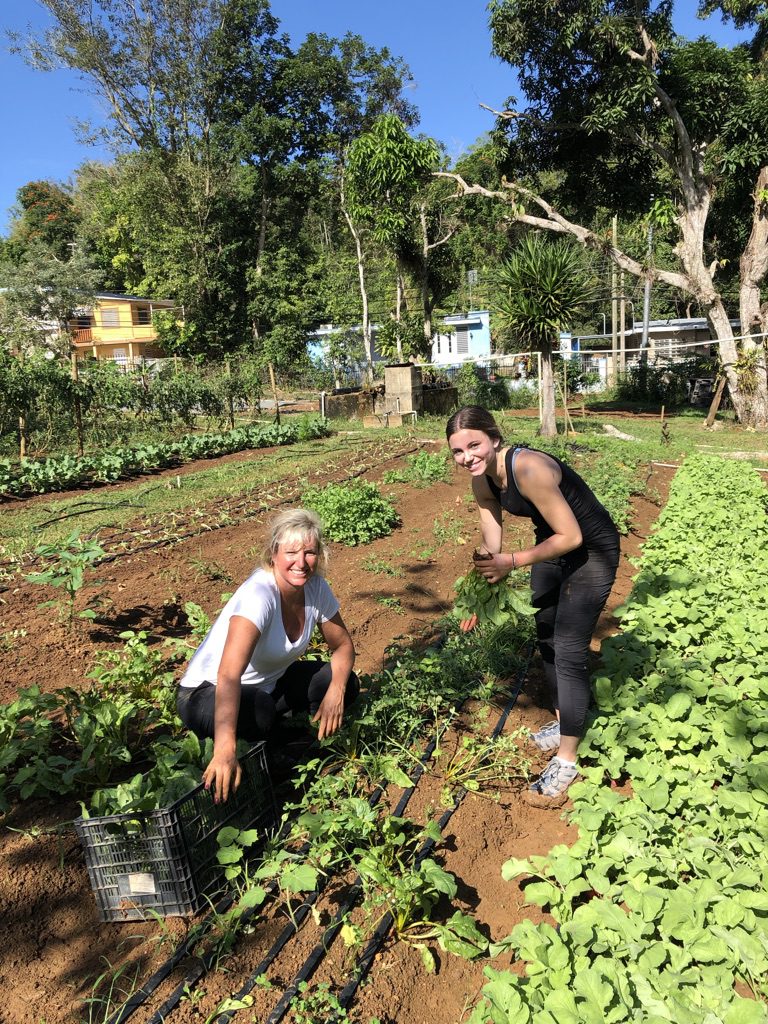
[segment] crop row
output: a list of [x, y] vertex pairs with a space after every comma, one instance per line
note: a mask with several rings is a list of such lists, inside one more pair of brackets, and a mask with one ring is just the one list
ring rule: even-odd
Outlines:
[[328, 431], [321, 420], [305, 418], [295, 424], [254, 424], [220, 433], [192, 434], [172, 442], [142, 445], [134, 448], [116, 447], [98, 454], [80, 457], [66, 456], [41, 460], [22, 459], [17, 464], [8, 459], [0, 459], [0, 496], [20, 496], [57, 491], [89, 484], [106, 484], [180, 465], [191, 460], [216, 457], [244, 450], [289, 444], [327, 435]]
[[487, 968], [488, 985], [470, 1020], [475, 1024], [597, 1024], [641, 1021], [648, 1024], [763, 1024], [768, 1018], [768, 679], [768, 527], [765, 488], [750, 468], [713, 457], [693, 456], [678, 473], [656, 531], [645, 547], [642, 568], [622, 615], [622, 633], [602, 643], [603, 674], [595, 681], [599, 710], [582, 748], [584, 780], [571, 788], [580, 838], [571, 848], [555, 847], [547, 857], [508, 861], [502, 870], [505, 879], [521, 879], [527, 901], [548, 909], [557, 925], [524, 923], [515, 928], [506, 942], [525, 963], [525, 978]]

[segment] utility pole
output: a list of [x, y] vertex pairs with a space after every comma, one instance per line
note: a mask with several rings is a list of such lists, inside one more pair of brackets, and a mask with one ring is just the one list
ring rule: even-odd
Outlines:
[[623, 374], [626, 369], [626, 306], [625, 283], [625, 276], [623, 268], [619, 276], [620, 300], [620, 315], [619, 360], [619, 372]]
[[[618, 379], [617, 367], [618, 361], [618, 308], [616, 263], [612, 260], [611, 265], [611, 309], [612, 331], [612, 349], [611, 372], [608, 384], [615, 387]], [[612, 217], [612, 244], [614, 252], [618, 249], [617, 214]]]
[[[649, 216], [648, 235], [647, 258], [647, 266], [644, 287], [643, 322], [643, 327], [641, 344], [640, 349], [640, 357], [641, 361], [647, 359], [647, 351], [649, 340], [650, 301], [651, 289], [651, 276], [653, 227], [653, 223]], [[655, 196], [651, 196], [651, 202], [652, 204]]]

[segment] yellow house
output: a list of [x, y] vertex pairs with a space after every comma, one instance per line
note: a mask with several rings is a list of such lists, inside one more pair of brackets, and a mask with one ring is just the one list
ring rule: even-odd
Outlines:
[[96, 295], [94, 308], [80, 310], [70, 324], [71, 336], [78, 358], [91, 357], [129, 364], [143, 358], [158, 358], [164, 355], [156, 340], [157, 336], [152, 320], [154, 313], [163, 310], [174, 310], [177, 306], [170, 300], [149, 300], [122, 294], [102, 293]]

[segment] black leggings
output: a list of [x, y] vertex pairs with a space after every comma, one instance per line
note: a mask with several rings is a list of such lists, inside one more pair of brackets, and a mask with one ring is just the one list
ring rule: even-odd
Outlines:
[[[276, 683], [274, 690], [269, 694], [256, 685], [242, 685], [236, 733], [237, 737], [253, 742], [266, 738], [278, 717], [288, 711], [309, 711], [311, 717], [315, 715], [330, 685], [332, 673], [330, 663], [317, 660], [301, 660], [293, 663]], [[214, 738], [215, 686], [212, 682], [204, 682], [194, 688], [180, 687], [177, 696], [177, 711], [184, 725], [201, 738]], [[358, 677], [352, 672], [347, 683], [345, 694], [345, 709], [355, 700], [360, 690]]]
[[535, 564], [531, 573], [532, 593], [539, 649], [542, 656], [546, 678], [551, 690], [555, 707], [560, 712], [560, 730], [562, 735], [581, 737], [590, 700], [590, 681], [588, 660], [591, 637], [600, 614], [605, 605], [616, 575], [619, 559], [618, 542], [615, 549], [586, 551], [583, 547], [560, 558]]

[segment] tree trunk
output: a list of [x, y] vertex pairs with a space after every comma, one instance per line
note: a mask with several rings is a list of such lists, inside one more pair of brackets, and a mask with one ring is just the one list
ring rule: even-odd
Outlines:
[[422, 202], [419, 207], [422, 249], [422, 260], [420, 270], [420, 286], [423, 314], [423, 330], [426, 346], [427, 357], [431, 362], [432, 331], [432, 317], [433, 303], [429, 287], [428, 259], [430, 250], [426, 211], [426, 205]]
[[402, 332], [402, 310], [404, 287], [401, 264], [398, 257], [396, 269], [396, 309], [395, 318], [397, 326], [397, 331], [396, 335], [397, 341], [397, 356], [398, 362], [403, 362]]
[[346, 209], [342, 206], [346, 222], [355, 244], [358, 274], [358, 282], [362, 305], [362, 319], [363, 341], [366, 360], [367, 379], [370, 383], [373, 379], [373, 364], [371, 331], [369, 313], [369, 302], [365, 274], [365, 260], [359, 233], [356, 229]]
[[362, 306], [362, 322], [363, 340], [366, 362], [366, 377], [368, 382], [372, 383], [374, 373], [371, 330], [369, 312], [369, 302], [365, 274], [365, 257], [360, 236], [347, 209], [345, 199], [345, 188], [344, 167], [343, 162], [340, 166], [339, 186], [340, 190], [340, 206], [349, 230], [355, 244], [358, 275], [358, 281]]
[[225, 362], [226, 368], [226, 372], [229, 383], [227, 393], [227, 397], [228, 413], [230, 426], [234, 431], [235, 425], [234, 400], [231, 379], [232, 373], [231, 366], [231, 362], [228, 357]]
[[742, 361], [737, 370], [742, 390], [748, 393], [749, 409], [748, 425], [761, 429], [768, 428], [768, 368], [766, 364], [766, 334], [768, 330], [768, 302], [761, 302], [761, 287], [768, 271], [768, 170], [768, 164], [760, 169], [753, 194], [753, 209], [751, 233], [740, 259], [740, 295], [741, 349]]
[[541, 437], [557, 437], [556, 414], [555, 384], [552, 361], [552, 344], [547, 342], [542, 345], [541, 354], [541, 376], [542, 412], [539, 433]]

